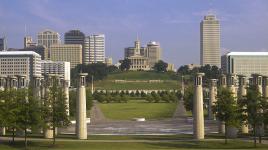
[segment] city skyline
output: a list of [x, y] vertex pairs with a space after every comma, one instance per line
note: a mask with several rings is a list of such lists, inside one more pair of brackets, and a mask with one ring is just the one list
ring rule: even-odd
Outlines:
[[112, 57], [115, 62], [123, 58], [124, 48], [133, 42], [138, 34], [143, 46], [151, 40], [160, 42], [163, 52], [163, 60], [173, 63], [178, 67], [183, 64], [195, 63], [199, 64], [199, 53], [200, 49], [199, 42], [199, 24], [205, 15], [210, 11], [216, 14], [221, 23], [221, 38], [222, 42], [221, 47], [223, 53], [229, 49], [231, 51], [267, 51], [268, 29], [267, 31], [268, 21], [262, 18], [268, 18], [268, 1], [262, 0], [257, 1], [247, 0], [240, 0], [224, 2], [213, 0], [196, 1], [190, 0], [178, 1], [172, 0], [168, 1], [164, 0], [145, 0], [130, 1], [124, 0], [98, 1], [69, 1], [64, 4], [62, 0], [57, 1], [43, 0], [38, 1], [28, 0], [26, 1], [15, 1], [11, 3], [8, 1], [2, 1], [0, 8], [0, 18], [2, 22], [0, 26], [0, 36], [7, 36], [8, 48], [23, 48], [23, 38], [25, 35], [25, 24], [27, 28], [26, 35], [31, 35], [36, 40], [36, 34], [44, 29], [48, 28], [60, 33], [62, 38], [64, 33], [72, 29], [78, 29], [87, 34], [102, 33], [106, 35], [106, 56]]

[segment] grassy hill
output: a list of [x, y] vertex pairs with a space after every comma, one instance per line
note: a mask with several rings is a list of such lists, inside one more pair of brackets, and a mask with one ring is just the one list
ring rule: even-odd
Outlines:
[[[145, 72], [147, 71], [130, 71], [126, 72], [122, 72], [110, 74], [105, 80], [95, 82], [95, 89], [119, 90], [136, 90], [140, 89], [147, 90], [168, 90], [179, 89], [180, 85], [179, 84], [178, 76], [174, 73], [169, 72], [167, 73]], [[138, 80], [137, 82], [133, 82], [129, 83], [130, 82], [124, 83], [119, 83], [114, 81], [117, 80], [128, 80], [134, 81]], [[162, 80], [162, 82], [160, 83], [151, 83], [145, 82], [143, 81], [148, 81], [150, 80]]]

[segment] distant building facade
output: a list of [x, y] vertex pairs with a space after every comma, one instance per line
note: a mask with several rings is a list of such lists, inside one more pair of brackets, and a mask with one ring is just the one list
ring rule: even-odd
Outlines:
[[159, 43], [152, 41], [147, 44], [147, 45], [145, 57], [146, 56], [148, 57], [149, 65], [150, 68], [154, 67], [155, 63], [157, 63], [161, 58], [161, 48]]
[[21, 49], [18, 49], [18, 51], [33, 51], [39, 54], [40, 55], [42, 60], [45, 60], [47, 56], [46, 57], [47, 48], [45, 46], [41, 45], [36, 46], [32, 45], [25, 48]]
[[93, 34], [88, 37], [89, 39], [89, 63], [99, 63], [97, 62], [105, 63], [105, 35], [103, 34]]
[[3, 38], [0, 38], [0, 51], [6, 51], [7, 49], [7, 41], [5, 37], [1, 37]]
[[167, 69], [165, 70], [170, 71], [175, 71], [175, 65], [173, 64], [168, 63]]
[[89, 62], [88, 57], [88, 49], [85, 49], [85, 34], [79, 30], [71, 30], [67, 32], [64, 35], [64, 43], [67, 44], [80, 44], [82, 47], [82, 54], [83, 58], [82, 59], [83, 63], [87, 64]]
[[268, 76], [268, 52], [229, 52], [221, 57], [222, 65], [222, 69], [224, 73], [233, 73], [239, 75], [244, 75], [250, 78], [251, 74], [258, 74]]
[[150, 70], [148, 57], [144, 56], [144, 53], [141, 53], [141, 48], [143, 52], [144, 48], [140, 46], [140, 41], [138, 40], [135, 41], [135, 45], [136, 46], [132, 47], [125, 48], [125, 56], [128, 56], [124, 58], [126, 58], [129, 59], [131, 63], [130, 68], [130, 70]]
[[105, 63], [108, 67], [109, 66], [113, 65], [113, 62], [111, 57], [106, 57], [105, 59]]
[[25, 75], [28, 82], [34, 77], [32, 76], [40, 76], [41, 74], [41, 56], [38, 54], [34, 52], [30, 51], [1, 51], [0, 54], [0, 75], [7, 76], [12, 76]]
[[60, 44], [61, 42], [60, 38], [60, 34], [57, 32], [50, 30], [46, 29], [46, 30], [39, 32], [37, 36], [37, 43], [38, 45], [42, 45], [46, 47], [47, 49], [46, 55], [45, 59], [50, 59], [50, 47], [51, 45]]
[[216, 66], [220, 68], [221, 67], [220, 52], [220, 23], [217, 19], [215, 15], [210, 14], [206, 16], [205, 15], [204, 20], [201, 21], [200, 26], [200, 64], [203, 66], [207, 65]]
[[70, 62], [59, 61], [43, 60], [41, 62], [41, 71], [42, 75], [53, 74], [60, 75], [64, 77], [64, 81], [65, 80], [69, 81], [69, 85], [70, 83]]
[[51, 54], [50, 60], [55, 61], [63, 61], [70, 62], [70, 64], [71, 68], [75, 68], [78, 64], [82, 64], [82, 45], [76, 44], [58, 44], [56, 45], [52, 45], [50, 46]]
[[33, 46], [37, 46], [37, 43], [33, 42], [33, 38], [30, 36], [25, 36], [24, 39], [24, 48], [32, 47]]
[[[145, 69], [141, 68], [143, 70], [147, 70], [152, 69], [156, 63], [160, 60], [161, 60], [161, 52], [162, 50], [159, 43], [152, 41], [148, 43], [146, 47], [142, 47], [139, 40], [138, 40], [136, 41], [135, 42], [135, 46], [133, 47], [129, 47], [125, 48], [124, 53], [125, 58], [134, 58], [134, 55], [136, 60], [136, 61], [132, 63], [137, 64], [141, 63], [142, 65], [142, 66], [136, 65], [135, 66], [139, 67], [136, 69], [133, 68], [133, 70], [139, 70], [138, 68], [143, 66], [144, 68], [145, 66]], [[149, 69], [148, 68], [149, 66]]]

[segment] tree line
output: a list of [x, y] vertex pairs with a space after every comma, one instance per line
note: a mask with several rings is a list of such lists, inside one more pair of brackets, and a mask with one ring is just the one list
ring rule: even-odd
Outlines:
[[137, 90], [135, 93], [134, 91], [130, 92], [126, 91], [125, 93], [124, 91], [118, 92], [119, 91], [111, 93], [109, 92], [105, 93], [101, 91], [102, 92], [95, 92], [93, 95], [94, 99], [101, 103], [126, 103], [131, 99], [143, 99], [150, 103], [154, 102], [155, 103], [165, 102], [168, 103], [174, 103], [178, 101], [181, 97], [181, 94], [178, 92], [166, 92], [168, 91], [156, 92], [146, 93], [142, 91], [140, 92]]
[[58, 82], [53, 82], [44, 97], [40, 99], [40, 98], [36, 97], [32, 87], [19, 89], [10, 88], [0, 92], [0, 127], [6, 129], [7, 131], [12, 133], [12, 142], [14, 143], [16, 136], [20, 135], [24, 135], [24, 140], [25, 148], [27, 148], [27, 139], [29, 135], [28, 133], [40, 133], [41, 129], [45, 130], [48, 129], [53, 129], [53, 145], [55, 144], [56, 138], [56, 128], [67, 127], [70, 123], [69, 117], [67, 113], [66, 95], [63, 90], [60, 86]]

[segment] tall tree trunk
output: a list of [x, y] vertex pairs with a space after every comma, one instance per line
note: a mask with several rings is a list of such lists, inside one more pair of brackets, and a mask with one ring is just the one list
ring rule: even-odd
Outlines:
[[53, 127], [53, 147], [55, 144], [56, 140], [55, 127], [54, 125]]
[[225, 123], [225, 144], [227, 144], [227, 127]]
[[27, 129], [25, 127], [24, 133], [25, 131], [24, 135], [24, 139], [25, 149], [27, 149]]
[[14, 144], [15, 138], [15, 128], [13, 126], [12, 131], [12, 141]]
[[254, 147], [256, 148], [257, 147], [256, 142], [256, 124], [253, 125], [253, 131], [254, 129], [253, 133], [254, 131]]
[[258, 126], [259, 132], [259, 143], [262, 143], [262, 126], [260, 125]]

